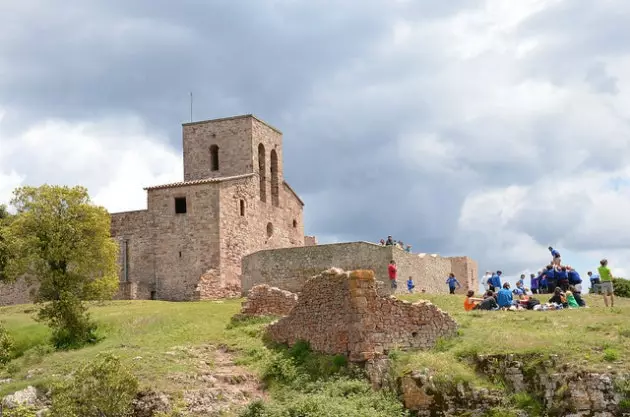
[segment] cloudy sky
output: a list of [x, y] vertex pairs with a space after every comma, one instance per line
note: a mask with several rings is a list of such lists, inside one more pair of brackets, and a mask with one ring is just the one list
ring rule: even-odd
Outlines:
[[255, 0], [171, 1], [161, 0], [0, 0], [0, 202], [7, 202], [15, 186], [48, 183], [87, 185], [95, 201], [113, 211], [145, 208], [145, 195], [142, 187], [181, 179], [181, 123], [189, 120], [189, 92], [194, 91], [194, 120], [253, 113], [284, 131], [285, 177], [306, 203], [306, 233], [318, 235], [320, 242], [379, 239], [389, 234], [413, 245], [416, 251], [448, 255], [469, 254], [479, 261], [481, 269], [501, 269], [511, 275], [529, 271], [549, 261], [547, 246], [558, 246], [565, 259], [585, 272], [606, 255], [618, 274], [630, 273], [630, 103], [630, 3], [626, 0], [455, 0], [445, 1], [343, 0], [327, 1]]

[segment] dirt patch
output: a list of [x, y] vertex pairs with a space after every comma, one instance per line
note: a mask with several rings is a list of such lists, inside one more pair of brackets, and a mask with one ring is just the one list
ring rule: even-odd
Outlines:
[[[191, 388], [183, 390], [183, 408], [193, 415], [206, 416], [218, 416], [241, 408], [253, 400], [266, 398], [261, 384], [256, 375], [248, 370], [234, 363], [234, 352], [224, 345], [204, 345], [202, 346], [172, 349], [186, 354], [188, 360], [192, 359], [196, 361], [196, 370], [192, 373], [182, 373], [171, 375], [170, 380]], [[165, 353], [172, 355], [173, 351]]]

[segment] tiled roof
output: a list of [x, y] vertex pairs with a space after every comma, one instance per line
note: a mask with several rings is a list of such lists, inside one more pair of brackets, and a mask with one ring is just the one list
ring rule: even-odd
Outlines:
[[212, 183], [218, 183], [233, 180], [241, 179], [250, 177], [254, 175], [254, 173], [225, 177], [208, 178], [204, 179], [189, 181], [185, 181], [167, 184], [159, 185], [155, 186], [145, 187], [144, 190], [150, 190], [170, 188], [181, 187], [193, 185]]

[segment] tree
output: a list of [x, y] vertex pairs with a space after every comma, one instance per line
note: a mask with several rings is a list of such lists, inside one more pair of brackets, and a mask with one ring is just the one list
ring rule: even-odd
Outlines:
[[9, 257], [7, 238], [5, 237], [6, 233], [6, 229], [12, 217], [8, 211], [6, 205], [0, 203], [0, 281], [6, 280], [5, 271], [6, 267], [8, 263]]
[[11, 203], [16, 212], [11, 221], [3, 230], [6, 257], [5, 278], [12, 280], [24, 275], [34, 277], [39, 285], [34, 301], [42, 306], [37, 317], [53, 328], [53, 342], [58, 349], [76, 347], [95, 341], [94, 333], [95, 325], [90, 320], [83, 300], [111, 299], [118, 286], [116, 254], [118, 245], [110, 238], [110, 217], [105, 209], [91, 203], [87, 190], [83, 187], [73, 187], [44, 185], [40, 187], [22, 187], [14, 191], [14, 197]]

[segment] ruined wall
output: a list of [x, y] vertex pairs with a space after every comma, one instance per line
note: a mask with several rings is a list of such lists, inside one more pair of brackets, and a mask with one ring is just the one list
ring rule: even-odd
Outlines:
[[304, 236], [304, 246], [316, 246], [317, 244], [317, 240], [315, 236]]
[[27, 304], [32, 302], [32, 296], [38, 287], [37, 282], [28, 280], [24, 277], [18, 279], [12, 283], [0, 283], [0, 306], [14, 305], [19, 304]]
[[242, 305], [241, 314], [248, 316], [271, 315], [284, 316], [288, 315], [298, 302], [298, 296], [293, 293], [263, 284], [253, 287], [249, 293], [247, 298]]
[[460, 293], [465, 294], [468, 289], [478, 292], [479, 285], [478, 274], [478, 266], [477, 262], [468, 257], [451, 257], [451, 269], [462, 285], [463, 288], [456, 293]]
[[[200, 277], [210, 269], [219, 267], [220, 260], [219, 227], [219, 183], [207, 183], [182, 187], [152, 189], [148, 190], [148, 205], [155, 226], [153, 238], [155, 262], [155, 278], [158, 298], [176, 301], [198, 299], [200, 290], [199, 285]], [[187, 210], [186, 214], [175, 214], [175, 197], [186, 197]]]
[[[445, 282], [452, 265], [451, 258], [434, 257], [430, 255], [420, 256], [408, 253], [396, 247], [379, 245], [365, 242], [331, 244], [257, 252], [242, 259], [243, 268], [242, 287], [244, 295], [251, 286], [263, 283], [296, 292], [300, 292], [302, 286], [307, 279], [330, 267], [338, 267], [346, 270], [369, 269], [375, 271], [376, 279], [383, 282], [386, 290], [390, 288], [387, 267], [391, 259], [395, 260], [398, 266], [398, 287], [396, 293], [407, 293], [406, 281], [409, 276], [413, 277], [417, 292], [424, 288], [429, 293], [448, 293], [448, 287]], [[460, 280], [463, 292], [467, 289], [466, 280]]]
[[306, 280], [332, 267], [338, 267], [346, 270], [363, 269], [373, 269], [376, 273], [377, 280], [387, 280], [387, 266], [391, 258], [392, 247], [385, 247], [365, 242], [348, 243], [332, 244], [261, 251], [244, 257], [242, 261], [243, 268], [242, 283], [243, 294], [246, 295], [248, 290], [257, 284], [265, 284], [297, 293], [300, 292]]
[[301, 340], [306, 340], [314, 350], [329, 354], [345, 354], [353, 361], [363, 361], [384, 354], [393, 349], [420, 348], [428, 348], [433, 346], [438, 338], [452, 336], [456, 331], [456, 322], [447, 314], [429, 302], [423, 301], [413, 304], [391, 297], [384, 297], [377, 294], [374, 272], [367, 270], [347, 272], [334, 268], [308, 280], [305, 284], [297, 304], [289, 315], [268, 327], [268, 334], [275, 342], [292, 345]]
[[[252, 136], [252, 116], [237, 116], [227, 118], [187, 123], [182, 126], [183, 132], [182, 138], [183, 142], [184, 180], [189, 181], [210, 178], [234, 176], [253, 172], [251, 134]], [[211, 171], [211, 155], [210, 148], [213, 144], [219, 147], [219, 171]]]

